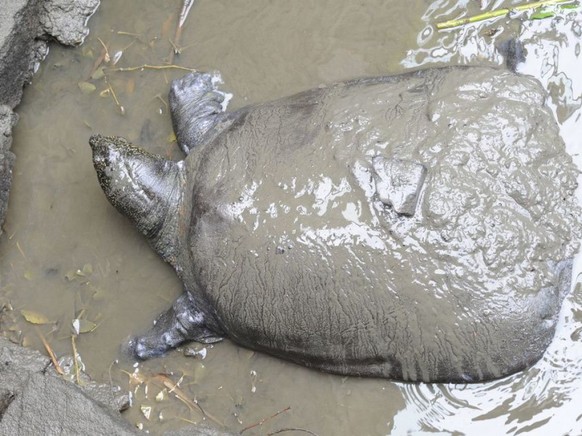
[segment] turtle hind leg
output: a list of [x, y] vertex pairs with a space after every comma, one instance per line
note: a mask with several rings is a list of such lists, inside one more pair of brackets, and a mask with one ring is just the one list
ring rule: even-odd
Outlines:
[[129, 341], [130, 351], [137, 357], [142, 360], [161, 355], [173, 348], [187, 341], [193, 340], [204, 343], [210, 343], [217, 342], [223, 339], [223, 333], [214, 320], [196, 306], [189, 294], [183, 293], [174, 303], [171, 308], [158, 317], [152, 329], [142, 336], [135, 337]]
[[195, 146], [208, 142], [220, 131], [219, 126], [226, 117], [224, 112], [232, 95], [219, 90], [216, 85], [223, 83], [218, 73], [213, 74], [193, 72], [173, 81], [169, 94], [169, 102], [173, 126], [179, 146], [187, 155]]

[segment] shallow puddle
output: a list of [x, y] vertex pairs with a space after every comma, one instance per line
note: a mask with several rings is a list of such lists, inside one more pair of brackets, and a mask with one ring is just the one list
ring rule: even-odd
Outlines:
[[[88, 140], [93, 132], [121, 135], [149, 150], [176, 159], [183, 157], [174, 141], [167, 105], [169, 81], [186, 73], [179, 68], [115, 70], [119, 68], [168, 65], [181, 1], [133, 1], [105, 2], [91, 21], [91, 33], [82, 47], [73, 50], [54, 47], [24, 95], [13, 147], [17, 157], [9, 211], [0, 245], [0, 307], [8, 302], [15, 310], [2, 312], [0, 329], [12, 339], [42, 350], [37, 330], [44, 334], [57, 355], [72, 354], [72, 320], [83, 319], [75, 345], [88, 373], [98, 380], [114, 382], [134, 392], [133, 406], [124, 416], [154, 434], [204, 420], [200, 412], [184, 398], [196, 399], [210, 417], [231, 430], [247, 435], [272, 433], [284, 429], [296, 429], [294, 434], [404, 434], [422, 432], [516, 434], [535, 429], [558, 434], [582, 432], [581, 416], [575, 399], [582, 394], [581, 296], [579, 288], [566, 299], [556, 339], [543, 359], [530, 370], [496, 382], [472, 385], [406, 384], [374, 379], [343, 378], [313, 371], [224, 342], [207, 348], [205, 359], [186, 357], [180, 351], [136, 365], [119, 350], [128, 335], [146, 330], [156, 315], [167, 308], [182, 289], [171, 268], [162, 262], [137, 232], [106, 200], [95, 177]], [[448, 63], [501, 64], [494, 43], [518, 32], [519, 26], [507, 19], [436, 33], [429, 24], [461, 15], [467, 2], [332, 1], [197, 0], [181, 35], [181, 53], [172, 60], [179, 67], [221, 71], [226, 89], [234, 94], [231, 108], [281, 97], [325, 83], [357, 77], [398, 73], [410, 68]], [[520, 36], [529, 52], [519, 71], [536, 76], [547, 87], [568, 148], [580, 167], [582, 80], [579, 74], [581, 13], [579, 9], [558, 17], [525, 23]], [[49, 323], [35, 327], [25, 320], [23, 315], [44, 316]], [[479, 13], [479, 3], [512, 3], [486, 1], [470, 3], [470, 13]], [[127, 377], [137, 369], [143, 377]], [[170, 389], [178, 381], [181, 391]]]

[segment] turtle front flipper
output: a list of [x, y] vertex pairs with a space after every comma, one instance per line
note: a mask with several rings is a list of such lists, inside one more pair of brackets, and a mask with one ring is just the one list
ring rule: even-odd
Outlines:
[[144, 335], [131, 339], [129, 343], [130, 350], [140, 359], [146, 359], [163, 354], [173, 348], [187, 341], [195, 341], [203, 343], [213, 343], [222, 340], [224, 335], [211, 316], [199, 308], [193, 300], [189, 293], [184, 293], [176, 300], [171, 308], [157, 318], [152, 329]]
[[187, 154], [195, 147], [211, 140], [222, 130], [220, 126], [229, 118], [224, 112], [232, 95], [219, 90], [216, 86], [223, 81], [218, 73], [213, 74], [193, 72], [173, 81], [169, 95], [169, 102], [174, 130], [179, 146]]

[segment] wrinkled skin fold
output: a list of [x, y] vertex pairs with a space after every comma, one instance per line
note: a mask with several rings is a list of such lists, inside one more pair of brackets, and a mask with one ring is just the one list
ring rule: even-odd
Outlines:
[[363, 79], [319, 88], [282, 99], [229, 112], [224, 110], [229, 96], [219, 89], [217, 75], [193, 73], [173, 82], [170, 93], [173, 126], [180, 146], [188, 155], [183, 162], [170, 162], [134, 147], [121, 138], [96, 135], [90, 139], [97, 176], [110, 202], [136, 224], [162, 258], [174, 267], [186, 291], [147, 333], [130, 341], [133, 352], [142, 359], [158, 355], [186, 341], [214, 342], [226, 337], [242, 345], [332, 373], [431, 382], [475, 382], [506, 376], [536, 363], [552, 339], [561, 303], [570, 286], [571, 258], [578, 248], [580, 210], [573, 195], [577, 172], [560, 139], [557, 126], [545, 102], [545, 92], [535, 79], [489, 68], [459, 67], [419, 71], [397, 76]]

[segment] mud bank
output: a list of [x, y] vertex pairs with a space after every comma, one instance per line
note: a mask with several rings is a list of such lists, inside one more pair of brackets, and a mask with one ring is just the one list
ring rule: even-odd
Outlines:
[[0, 434], [22, 435], [45, 434], [134, 434], [133, 428], [115, 411], [121, 404], [113, 395], [109, 386], [88, 381], [84, 388], [80, 389], [75, 385], [64, 380], [56, 373], [49, 359], [38, 352], [22, 348], [0, 337], [0, 430]]

